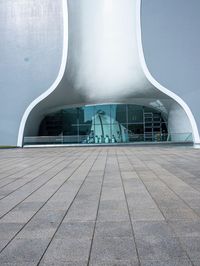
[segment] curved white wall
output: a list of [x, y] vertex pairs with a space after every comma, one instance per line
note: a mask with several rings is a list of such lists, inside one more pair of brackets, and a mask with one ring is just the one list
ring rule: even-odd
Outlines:
[[[199, 141], [199, 135], [194, 118], [189, 108], [180, 97], [166, 89], [153, 79], [146, 66], [142, 49], [140, 19], [140, 8], [141, 0], [68, 0], [69, 26], [69, 32], [67, 25], [67, 8], [65, 0], [63, 0], [64, 31], [62, 63], [59, 74], [56, 80], [50, 88], [33, 102], [26, 110], [21, 122], [18, 139], [18, 146], [22, 145], [24, 131], [26, 125], [26, 129], [31, 135], [31, 123], [32, 119], [39, 119], [39, 114], [45, 114], [49, 109], [57, 107], [61, 105], [88, 104], [115, 102], [123, 102], [134, 103], [138, 100], [144, 98], [150, 105], [153, 99], [159, 99], [170, 115], [170, 107], [176, 105], [178, 109], [184, 110], [182, 113], [183, 125], [189, 124], [192, 126], [187, 131], [192, 129], [194, 139], [195, 143]], [[182, 132], [184, 127], [180, 127], [175, 129]], [[68, 51], [67, 36], [69, 43], [69, 49]], [[66, 66], [67, 50], [68, 54], [67, 64]], [[172, 128], [175, 123], [171, 123]]]
[[[137, 46], [135, 13], [136, 9], [135, 1], [131, 0], [76, 0], [78, 1], [69, 0], [69, 14], [71, 14], [71, 31], [69, 35], [70, 42], [74, 44], [72, 49], [69, 51], [72, 61], [69, 67], [77, 69], [73, 76], [73, 82], [74, 88], [78, 93], [83, 94], [88, 100], [104, 102], [114, 98], [121, 99], [129, 95], [138, 97], [138, 93], [144, 93], [150, 89], [151, 85], [145, 77], [141, 68], [140, 63]], [[75, 29], [73, 25], [78, 25]]]
[[[168, 130], [172, 135], [172, 140], [175, 141], [184, 141], [185, 138], [187, 138], [188, 134], [186, 134], [192, 132], [191, 124], [189, 120], [185, 119], [185, 114], [184, 110], [180, 106], [176, 104], [172, 104], [169, 111], [168, 118]], [[176, 134], [177, 132], [182, 133], [180, 134]]]

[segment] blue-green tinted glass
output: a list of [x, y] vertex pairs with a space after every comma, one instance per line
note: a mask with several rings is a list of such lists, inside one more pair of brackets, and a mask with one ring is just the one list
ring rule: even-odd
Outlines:
[[116, 121], [116, 115], [117, 105], [113, 104], [111, 105], [110, 106], [110, 110], [111, 124], [115, 121]]
[[94, 136], [100, 138], [104, 137], [103, 138], [105, 139], [106, 138], [110, 139], [111, 137], [111, 131], [110, 124], [96, 124], [94, 128]]
[[96, 107], [95, 105], [95, 110], [94, 123], [97, 124], [110, 124], [111, 122], [111, 110], [110, 105], [97, 105]]
[[85, 106], [87, 107], [82, 107], [78, 108], [79, 110], [78, 116], [79, 124], [91, 124], [92, 122], [92, 120], [94, 116], [94, 106]]

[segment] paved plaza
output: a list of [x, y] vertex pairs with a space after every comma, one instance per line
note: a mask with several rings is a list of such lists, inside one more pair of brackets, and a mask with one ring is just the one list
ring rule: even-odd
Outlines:
[[106, 266], [139, 266], [187, 266], [200, 266], [200, 149], [195, 149], [191, 147], [171, 146], [130, 146], [116, 147], [73, 147], [22, 149], [0, 149], [0, 266], [31, 266], [36, 265], [47, 266], [69, 266], [99, 265]]

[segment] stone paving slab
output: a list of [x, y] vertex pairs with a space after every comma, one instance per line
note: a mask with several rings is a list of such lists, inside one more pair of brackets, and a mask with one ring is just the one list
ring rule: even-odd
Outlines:
[[200, 150], [182, 146], [146, 147], [133, 146], [119, 147], [70, 147], [26, 149], [16, 149], [0, 150], [0, 266], [32, 266], [36, 265], [51, 266], [85, 266], [93, 265], [112, 266], [200, 266]]

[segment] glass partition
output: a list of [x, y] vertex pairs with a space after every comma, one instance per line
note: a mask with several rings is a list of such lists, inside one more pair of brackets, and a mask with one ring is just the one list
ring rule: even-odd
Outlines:
[[[38, 135], [39, 136], [25, 137], [24, 144], [31, 143], [38, 144], [36, 143], [45, 144], [69, 144], [73, 143], [82, 144], [101, 144], [114, 143], [149, 142], [171, 141], [175, 137], [168, 133], [167, 122], [162, 113], [155, 109], [137, 105], [125, 104], [111, 104], [109, 105], [104, 105], [84, 106], [72, 108], [63, 108], [55, 112], [50, 113], [45, 116], [40, 125]], [[190, 133], [183, 133], [186, 135], [177, 135], [175, 139], [179, 139], [189, 141], [191, 138]]]

